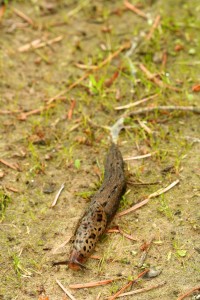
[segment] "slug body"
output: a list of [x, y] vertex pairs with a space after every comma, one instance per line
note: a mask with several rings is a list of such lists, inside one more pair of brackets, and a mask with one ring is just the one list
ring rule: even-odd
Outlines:
[[115, 214], [119, 206], [121, 196], [122, 196], [125, 191], [126, 184], [124, 172], [124, 164], [123, 159], [121, 153], [116, 145], [112, 144], [107, 155], [105, 165], [105, 171], [103, 184], [97, 192], [92, 199], [90, 204], [82, 218], [79, 222], [76, 231], [72, 250], [68, 264], [71, 269], [77, 270], [84, 266], [83, 264], [94, 248], [99, 238], [103, 233]]

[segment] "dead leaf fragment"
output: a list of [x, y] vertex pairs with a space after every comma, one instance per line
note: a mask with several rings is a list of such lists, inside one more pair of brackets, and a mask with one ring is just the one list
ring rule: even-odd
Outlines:
[[195, 92], [200, 92], [200, 84], [196, 84], [198, 85], [194, 85], [192, 88], [192, 91]]

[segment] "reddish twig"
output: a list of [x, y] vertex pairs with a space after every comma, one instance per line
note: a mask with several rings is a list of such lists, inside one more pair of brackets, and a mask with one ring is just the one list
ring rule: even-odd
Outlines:
[[193, 288], [187, 292], [177, 298], [177, 300], [181, 300], [185, 298], [191, 294], [195, 291], [200, 291], [200, 285], [198, 286], [197, 286]]
[[51, 105], [47, 105], [43, 107], [36, 109], [26, 112], [22, 112], [18, 117], [18, 119], [23, 121], [27, 119], [28, 116], [42, 113], [43, 112], [50, 109], [51, 108], [55, 106], [52, 103]]
[[34, 26], [34, 23], [32, 19], [28, 16], [19, 10], [15, 8], [13, 8], [14, 13], [24, 20], [29, 24], [32, 26]]
[[146, 258], [151, 246], [154, 239], [154, 236], [147, 245], [146, 243], [144, 248], [143, 246], [141, 250], [142, 252], [142, 254], [140, 260], [138, 264], [138, 267], [142, 267], [146, 259]]
[[148, 18], [145, 13], [132, 4], [127, 1], [124, 1], [124, 5], [127, 6], [125, 7], [132, 11], [139, 16], [145, 19], [149, 19]]
[[141, 71], [145, 74], [147, 78], [158, 86], [162, 88], [167, 88], [174, 91], [179, 91], [181, 90], [177, 88], [164, 83], [154, 74], [151, 73], [143, 64], [139, 64], [139, 67]]
[[93, 72], [94, 72], [98, 70], [104, 66], [108, 63], [114, 58], [118, 56], [122, 51], [129, 48], [130, 47], [130, 43], [128, 42], [121, 46], [118, 50], [111, 54], [102, 62], [97, 66], [91, 66], [88, 68], [92, 70], [87, 72], [86, 73], [72, 84], [66, 89], [62, 91], [55, 96], [51, 98], [47, 101], [47, 104], [49, 104], [60, 98], [60, 97], [64, 95], [80, 84], [84, 79], [88, 78], [92, 71]]
[[122, 292], [128, 288], [140, 278], [148, 272], [149, 271], [148, 269], [146, 270], [141, 273], [133, 280], [132, 280], [127, 284], [123, 287], [116, 293], [107, 299], [112, 300], [113, 300], [117, 298]]
[[68, 112], [68, 120], [71, 120], [72, 118], [73, 112], [76, 105], [76, 100], [74, 99], [71, 100], [70, 108]]
[[117, 227], [109, 229], [105, 232], [110, 233], [119, 233], [123, 236], [131, 240], [136, 241], [139, 239], [135, 238], [128, 234], [122, 231], [119, 226], [115, 226]]
[[146, 37], [147, 40], [150, 40], [152, 37], [155, 30], [158, 26], [160, 22], [161, 16], [159, 15], [157, 15], [151, 28], [147, 36]]
[[0, 159], [0, 162], [10, 168], [14, 170], [20, 171], [19, 170], [19, 166], [16, 164], [12, 164], [8, 162], [3, 159]]
[[105, 84], [106, 87], [110, 87], [116, 79], [117, 79], [119, 75], [119, 71], [116, 71], [111, 77], [111, 78], [106, 81]]
[[6, 189], [16, 193], [17, 193], [21, 192], [17, 189], [13, 187], [9, 186], [5, 186]]
[[161, 64], [162, 69], [165, 69], [167, 61], [167, 52], [166, 49], [163, 53], [162, 58], [162, 66]]

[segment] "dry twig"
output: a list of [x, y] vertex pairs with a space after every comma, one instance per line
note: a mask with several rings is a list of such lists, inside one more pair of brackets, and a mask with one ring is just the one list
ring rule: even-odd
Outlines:
[[126, 157], [123, 159], [124, 161], [137, 160], [146, 158], [150, 157], [154, 154], [156, 153], [154, 152], [155, 153], [150, 153], [143, 155], [130, 157]]
[[60, 286], [60, 287], [71, 300], [76, 300], [74, 296], [72, 296], [72, 294], [62, 285], [58, 279], [56, 279], [57, 284]]
[[135, 282], [149, 271], [148, 269], [146, 270], [141, 273], [133, 280], [132, 280], [127, 284], [123, 287], [116, 293], [107, 299], [112, 300], [113, 300], [117, 298], [122, 292], [128, 288]]
[[105, 232], [110, 233], [119, 233], [123, 236], [129, 239], [134, 241], [138, 241], [138, 239], [133, 237], [130, 235], [122, 231], [119, 226], [115, 226], [117, 227], [109, 229]]
[[150, 199], [158, 196], [162, 194], [167, 192], [168, 191], [180, 182], [179, 181], [177, 178], [177, 180], [173, 182], [168, 186], [164, 188], [162, 188], [155, 192], [151, 194], [144, 200], [136, 204], [130, 208], [121, 212], [116, 215], [118, 217], [120, 217], [129, 213], [136, 210], [137, 209], [143, 206], [148, 203]]
[[60, 42], [63, 38], [63, 36], [61, 35], [53, 39], [45, 41], [43, 41], [40, 39], [35, 40], [18, 48], [18, 51], [21, 52], [26, 52], [32, 49], [36, 49], [51, 45], [55, 43]]
[[136, 101], [132, 103], [130, 103], [126, 105], [115, 107], [115, 110], [119, 110], [126, 109], [133, 107], [134, 107], [141, 104], [146, 102], [151, 99], [153, 99], [159, 95], [157, 94], [153, 94], [155, 95], [152, 95], [148, 97], [146, 97], [140, 100]]
[[34, 26], [34, 23], [32, 19], [28, 16], [19, 10], [15, 8], [13, 8], [14, 13], [24, 20], [29, 24], [32, 26]]
[[70, 120], [72, 119], [73, 112], [75, 108], [76, 104], [76, 100], [74, 99], [71, 100], [70, 108], [68, 112], [68, 116], [67, 114], [68, 120]]
[[190, 106], [158, 106], [154, 107], [148, 107], [144, 108], [134, 111], [132, 111], [122, 116], [125, 117], [132, 117], [132, 116], [145, 114], [150, 112], [161, 111], [165, 112], [165, 111], [169, 112], [176, 111], [180, 111], [191, 112], [195, 113], [200, 114], [200, 107]]
[[63, 183], [60, 188], [57, 194], [56, 195], [54, 200], [51, 206], [52, 207], [54, 207], [55, 206], [60, 195], [65, 186], [64, 183]]
[[187, 292], [177, 298], [177, 300], [181, 300], [192, 294], [194, 291], [200, 291], [200, 285], [198, 286], [197, 286], [193, 288]]
[[143, 64], [139, 64], [139, 67], [141, 71], [145, 74], [147, 78], [153, 82], [158, 86], [162, 88], [167, 88], [174, 91], [180, 92], [180, 89], [177, 88], [169, 85], [165, 83], [162, 82], [156, 75], [151, 73]]
[[145, 123], [144, 121], [138, 120], [139, 125], [149, 134], [151, 135], [153, 132]]
[[159, 15], [157, 15], [151, 28], [147, 36], [146, 37], [147, 40], [150, 40], [152, 37], [155, 30], [158, 26], [160, 22], [161, 16]]
[[121, 278], [116, 278], [114, 279], [106, 280], [94, 282], [85, 283], [81, 284], [73, 284], [69, 285], [70, 288], [75, 289], [89, 288], [99, 286], [108, 284], [113, 282], [114, 281], [118, 280]]
[[1, 4], [0, 9], [0, 22], [4, 14], [6, 9], [6, 5], [5, 4]]
[[122, 297], [138, 294], [144, 292], [151, 291], [149, 290], [155, 289], [161, 287], [166, 284], [165, 280], [164, 282], [159, 283], [156, 285], [155, 285], [148, 287], [139, 289], [125, 293], [122, 294], [117, 297]]
[[123, 51], [126, 49], [130, 48], [130, 42], [126, 42], [128, 43], [123, 44], [119, 49], [112, 53], [104, 60], [98, 65], [93, 65], [89, 66], [82, 64], [76, 64], [79, 68], [87, 70], [96, 71], [100, 69], [107, 64], [116, 57]]
[[47, 105], [43, 107], [36, 109], [26, 112], [22, 112], [18, 117], [18, 119], [23, 121], [26, 120], [27, 117], [31, 115], [38, 114], [39, 114], [45, 111], [50, 109], [50, 108], [54, 107], [54, 104], [50, 104], [48, 105]]
[[151, 246], [154, 239], [154, 238], [155, 237], [151, 238], [150, 242], [147, 244], [146, 245], [143, 250], [142, 253], [140, 260], [138, 264], [138, 267], [142, 267], [146, 259], [146, 258]]
[[145, 13], [132, 4], [127, 1], [124, 1], [124, 5], [127, 6], [125, 7], [132, 11], [139, 16], [145, 19], [149, 19], [148, 18]]
[[9, 190], [15, 193], [19, 193], [20, 191], [17, 189], [13, 187], [9, 186], [5, 186], [5, 189]]
[[49, 104], [60, 98], [60, 97], [64, 95], [74, 88], [75, 87], [79, 85], [84, 79], [88, 78], [92, 71], [93, 72], [94, 72], [98, 70], [104, 66], [108, 63], [113, 59], [119, 55], [122, 51], [129, 48], [130, 47], [130, 43], [128, 42], [123, 45], [116, 51], [108, 56], [108, 58], [107, 58], [97, 66], [91, 66], [88, 68], [92, 70], [87, 72], [86, 73], [72, 84], [66, 89], [62, 91], [55, 96], [51, 98], [47, 101], [47, 104]]
[[8, 162], [3, 159], [0, 159], [0, 163], [1, 163], [12, 169], [19, 171], [19, 166], [16, 164], [12, 164]]

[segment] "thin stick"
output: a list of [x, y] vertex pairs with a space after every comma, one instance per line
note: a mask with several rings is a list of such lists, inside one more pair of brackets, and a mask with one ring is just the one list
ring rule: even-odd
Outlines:
[[81, 284], [73, 284], [69, 285], [70, 288], [75, 289], [89, 288], [99, 286], [108, 284], [112, 282], [120, 279], [121, 278], [116, 278], [114, 279], [106, 280], [94, 282], [85, 283]]
[[147, 78], [153, 82], [158, 86], [162, 88], [167, 88], [174, 91], [180, 92], [180, 89], [171, 86], [162, 82], [156, 75], [151, 73], [143, 64], [139, 64], [139, 67], [144, 74], [145, 74]]
[[55, 43], [60, 42], [63, 38], [63, 36], [61, 35], [53, 39], [46, 41], [42, 41], [39, 39], [33, 41], [18, 48], [18, 51], [21, 52], [26, 52], [32, 49], [36, 49], [41, 48], [46, 46], [51, 45]]
[[142, 267], [146, 259], [146, 258], [151, 246], [154, 239], [154, 238], [155, 237], [151, 238], [150, 242], [148, 244], [146, 248], [145, 246], [145, 248], [142, 252], [142, 254], [140, 260], [138, 264], [138, 267]]
[[130, 48], [130, 42], [126, 43], [119, 48], [119, 49], [112, 53], [104, 60], [98, 65], [91, 65], [89, 66], [81, 64], [76, 64], [79, 68], [84, 69], [95, 71], [99, 70], [101, 68], [107, 64], [113, 59], [117, 56], [124, 50]]
[[16, 164], [12, 164], [8, 162], [3, 159], [0, 159], [0, 162], [10, 168], [14, 170], [17, 170], [18, 172], [19, 168]]
[[81, 77], [73, 83], [66, 89], [62, 91], [53, 97], [48, 100], [47, 103], [48, 104], [50, 104], [61, 97], [62, 96], [69, 92], [70, 91], [75, 87], [78, 85], [92, 73], [88, 72], [86, 73]]
[[155, 153], [150, 153], [143, 155], [130, 157], [126, 157], [122, 160], [126, 161], [133, 160], [137, 160], [145, 158], [150, 157], [154, 154], [156, 153], [154, 152]]
[[17, 193], [21, 192], [17, 189], [13, 187], [9, 186], [5, 186], [6, 189], [16, 193]]
[[72, 296], [72, 294], [62, 285], [58, 279], [56, 279], [57, 284], [60, 286], [60, 287], [71, 300], [76, 300], [74, 296]]
[[166, 66], [167, 62], [167, 53], [166, 49], [163, 53], [162, 58], [162, 65], [161, 63], [162, 70], [164, 70]]
[[36, 109], [26, 112], [22, 112], [18, 117], [18, 119], [23, 121], [26, 120], [27, 117], [31, 115], [38, 114], [39, 114], [55, 106], [53, 105], [55, 104], [49, 104], [51, 105], [47, 105], [43, 107]]
[[102, 292], [99, 292], [96, 298], [96, 300], [99, 300], [101, 296]]
[[127, 284], [123, 287], [116, 293], [107, 299], [112, 300], [113, 300], [117, 298], [121, 293], [129, 287], [141, 277], [146, 274], [149, 270], [146, 270], [144, 271], [137, 276], [134, 280], [132, 280]]
[[[53, 97], [48, 100], [47, 103], [48, 104], [52, 103], [53, 102], [70, 91], [75, 87], [78, 85], [91, 74], [91, 71], [90, 71], [88, 72], [87, 72], [81, 77], [72, 84], [66, 89], [62, 91]], [[130, 47], [130, 43], [126, 43], [123, 45], [116, 51], [107, 58], [101, 63], [97, 66], [93, 66], [92, 71], [94, 72], [106, 65], [109, 62], [114, 58], [119, 55], [122, 51], [129, 48]]]
[[151, 99], [153, 99], [159, 95], [157, 94], [153, 94], [155, 95], [152, 95], [148, 97], [146, 97], [133, 103], [130, 103], [126, 105], [115, 107], [115, 110], [119, 110], [126, 109], [133, 107], [134, 107], [141, 104], [146, 102]]
[[118, 225], [116, 228], [112, 228], [105, 231], [108, 233], [119, 233], [123, 236], [129, 239], [134, 241], [138, 241], [138, 239], [133, 237], [130, 235], [122, 231], [119, 227]]
[[73, 112], [75, 108], [76, 104], [76, 100], [74, 99], [71, 100], [70, 108], [68, 112], [68, 116], [67, 114], [68, 120], [70, 120], [72, 119]]
[[65, 186], [64, 183], [63, 183], [60, 188], [57, 194], [56, 195], [54, 200], [51, 206], [52, 207], [54, 207], [55, 206], [60, 195]]
[[127, 183], [132, 185], [139, 186], [155, 185], [162, 183], [160, 182], [162, 181], [151, 182], [147, 183], [149, 182], [143, 183], [145, 182], [134, 182], [130, 180], [128, 180]]
[[145, 114], [150, 112], [161, 111], [166, 111], [170, 112], [175, 111], [180, 111], [191, 112], [195, 113], [200, 114], [200, 107], [188, 106], [159, 106], [155, 107], [150, 107], [144, 108], [134, 111], [128, 113], [123, 117], [132, 117], [132, 116]]
[[125, 7], [132, 11], [139, 16], [145, 19], [148, 19], [145, 13], [133, 5], [127, 1], [124, 1], [124, 5], [127, 6]]
[[21, 110], [8, 111], [4, 110], [2, 111], [1, 109], [0, 114], [6, 115], [7, 114], [13, 114], [21, 112]]
[[145, 124], [146, 123], [140, 120], [138, 120], [139, 125], [149, 134], [152, 134], [154, 132]]
[[155, 30], [158, 26], [160, 22], [161, 16], [159, 15], [157, 15], [151, 28], [147, 36], [146, 37], [147, 40], [150, 40], [152, 37]]
[[122, 294], [117, 297], [123, 297], [131, 295], [134, 295], [139, 293], [146, 292], [150, 290], [155, 289], [161, 287], [166, 284], [166, 281], [162, 281], [164, 282], [159, 283], [156, 285], [155, 285], [148, 287], [139, 289], [125, 293]]
[[34, 26], [34, 23], [32, 19], [19, 10], [15, 8], [13, 8], [14, 13], [24, 20], [29, 24], [32, 26]]
[[200, 292], [200, 285], [198, 286], [197, 286], [193, 288], [187, 292], [177, 298], [177, 300], [181, 300], [185, 298], [189, 295], [193, 293], [194, 291], [198, 291], [199, 290]]
[[119, 228], [120, 235], [121, 233], [122, 235], [123, 236], [129, 239], [129, 240], [138, 241], [138, 239], [133, 237], [130, 235], [124, 232]]
[[162, 188], [155, 192], [151, 194], [144, 200], [136, 204], [130, 208], [121, 212], [116, 215], [118, 217], [120, 217], [129, 213], [136, 210], [141, 207], [147, 204], [151, 198], [157, 197], [158, 196], [164, 193], [165, 193], [179, 183], [179, 182], [178, 178], [177, 180], [173, 182], [168, 186], [166, 188]]

